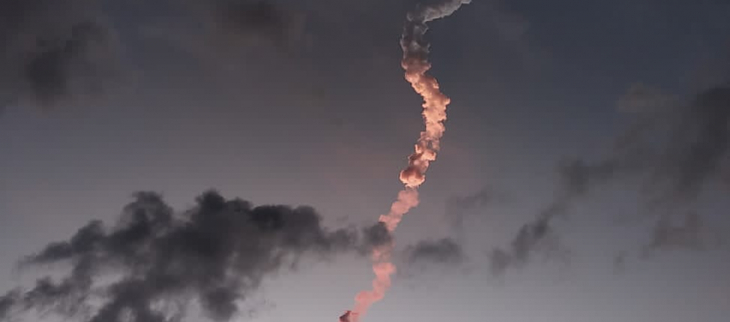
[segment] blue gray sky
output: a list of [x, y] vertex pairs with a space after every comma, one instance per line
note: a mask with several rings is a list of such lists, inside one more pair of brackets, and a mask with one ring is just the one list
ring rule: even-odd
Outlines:
[[[368, 287], [372, 277], [366, 251], [375, 241], [373, 225], [402, 188], [397, 176], [421, 131], [420, 100], [403, 78], [399, 40], [406, 13], [420, 1], [168, 0], [141, 1], [73, 0], [69, 2], [4, 0], [0, 5], [0, 105], [0, 295], [0, 314], [28, 321], [254, 321], [258, 322], [333, 321], [349, 307], [356, 292]], [[397, 272], [391, 292], [364, 317], [369, 321], [663, 321], [727, 321], [730, 309], [728, 193], [730, 189], [730, 3], [721, 0], [677, 1], [474, 0], [451, 16], [430, 24], [432, 71], [451, 100], [441, 153], [420, 190], [422, 203], [407, 215], [395, 236]], [[86, 294], [90, 312], [68, 310]], [[261, 205], [288, 205], [295, 208], [254, 208]], [[182, 302], [188, 314], [174, 316]], [[50, 285], [36, 282], [51, 275]], [[137, 191], [158, 193], [134, 197]]]

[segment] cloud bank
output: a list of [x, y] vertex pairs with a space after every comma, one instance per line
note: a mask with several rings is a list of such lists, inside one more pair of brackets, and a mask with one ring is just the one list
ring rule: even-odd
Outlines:
[[137, 322], [180, 321], [185, 315], [190, 302], [199, 305], [206, 316], [217, 321], [228, 321], [239, 313], [239, 305], [259, 287], [266, 276], [292, 267], [304, 256], [323, 258], [346, 251], [364, 255], [372, 248], [391, 239], [382, 225], [365, 228], [361, 233], [353, 229], [329, 230], [321, 226], [319, 215], [311, 207], [257, 206], [240, 199], [227, 199], [214, 191], [207, 191], [197, 198], [195, 206], [178, 214], [156, 193], [137, 193], [134, 201], [125, 207], [117, 223], [110, 227], [96, 220], [81, 228], [69, 240], [50, 244], [38, 253], [25, 259], [21, 265], [28, 266], [70, 264], [72, 271], [59, 279], [45, 277], [38, 280], [33, 288], [12, 290], [0, 298], [0, 321], [26, 312], [53, 313], [80, 321], [97, 322], [133, 321]]

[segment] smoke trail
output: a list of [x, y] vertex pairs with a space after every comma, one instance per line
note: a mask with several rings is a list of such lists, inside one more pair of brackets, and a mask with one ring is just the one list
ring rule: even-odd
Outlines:
[[[409, 157], [408, 166], [400, 172], [400, 179], [405, 186], [387, 214], [381, 215], [379, 219], [392, 234], [404, 215], [412, 208], [418, 205], [419, 201], [417, 188], [425, 181], [425, 174], [431, 162], [435, 160], [440, 147], [440, 140], [445, 130], [446, 108], [450, 102], [449, 98], [440, 92], [437, 80], [426, 72], [432, 67], [428, 61], [429, 45], [424, 37], [428, 29], [427, 22], [451, 15], [463, 4], [468, 4], [472, 0], [442, 0], [431, 4], [418, 6], [408, 14], [401, 41], [403, 52], [402, 66], [405, 71], [405, 78], [412, 86], [415, 91], [422, 96], [424, 100], [422, 113], [426, 129], [421, 132], [413, 153]], [[397, 270], [390, 260], [393, 245], [392, 241], [379, 247], [374, 248], [371, 257], [375, 275], [371, 290], [362, 291], [356, 295], [354, 308], [340, 317], [340, 322], [357, 322], [372, 304], [383, 298], [385, 292], [391, 285], [391, 275]]]

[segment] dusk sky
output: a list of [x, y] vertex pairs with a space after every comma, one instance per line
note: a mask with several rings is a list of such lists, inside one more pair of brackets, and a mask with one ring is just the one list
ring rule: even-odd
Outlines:
[[[177, 321], [333, 322], [353, 305], [355, 294], [372, 286], [371, 251], [393, 246], [392, 261], [397, 267], [389, 291], [358, 322], [533, 322], [726, 322], [730, 315], [730, 0], [617, 0], [611, 1], [427, 0], [0, 0], [0, 221], [0, 321], [158, 322]], [[428, 22], [429, 60], [442, 92], [450, 98], [440, 151], [419, 188], [420, 200], [392, 234], [377, 223], [404, 187], [398, 178], [424, 127], [422, 99], [403, 77], [401, 39], [408, 12], [465, 2], [448, 17]]]

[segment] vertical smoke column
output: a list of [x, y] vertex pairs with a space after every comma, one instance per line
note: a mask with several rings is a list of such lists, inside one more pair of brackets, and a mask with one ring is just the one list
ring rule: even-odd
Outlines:
[[[418, 205], [419, 200], [417, 188], [425, 181], [425, 174], [431, 162], [435, 160], [440, 146], [440, 140], [445, 130], [446, 108], [450, 102], [449, 98], [440, 92], [437, 80], [426, 72], [432, 67], [428, 60], [429, 46], [424, 36], [428, 29], [426, 22], [449, 16], [464, 4], [468, 4], [472, 0], [441, 0], [427, 5], [419, 5], [408, 14], [401, 41], [403, 52], [402, 66], [405, 71], [405, 78], [412, 86], [415, 91], [422, 96], [424, 100], [422, 113], [426, 129], [421, 132], [414, 151], [409, 157], [408, 166], [400, 172], [400, 179], [405, 186], [387, 214], [381, 215], [379, 219], [385, 226], [389, 232], [393, 233], [403, 216], [412, 208]], [[386, 291], [391, 285], [391, 276], [396, 270], [390, 260], [393, 244], [389, 243], [374, 249], [371, 256], [375, 275], [371, 290], [362, 291], [356, 295], [354, 308], [340, 317], [340, 322], [357, 322], [372, 304], [383, 298]]]

